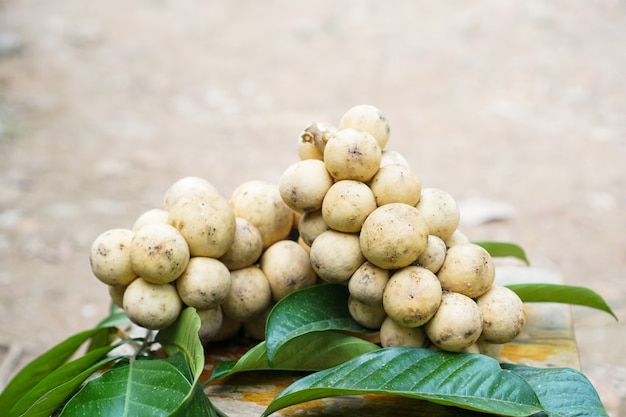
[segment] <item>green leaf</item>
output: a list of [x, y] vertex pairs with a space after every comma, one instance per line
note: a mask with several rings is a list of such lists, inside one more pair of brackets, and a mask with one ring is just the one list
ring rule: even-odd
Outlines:
[[170, 416], [181, 406], [193, 386], [181, 370], [176, 366], [180, 359], [175, 357], [172, 361], [149, 359], [143, 360], [131, 359], [129, 363], [112, 368], [98, 377], [88, 382], [65, 406], [60, 416], [64, 417], [85, 416], [118, 417], [153, 416]]
[[116, 327], [130, 323], [130, 321], [127, 316], [123, 310], [119, 311], [115, 311], [113, 312], [99, 323], [98, 323], [97, 327]]
[[282, 346], [274, 358], [274, 366], [270, 366], [267, 357], [266, 343], [262, 342], [246, 352], [238, 361], [227, 361], [219, 363], [214, 369], [209, 382], [238, 372], [262, 370], [303, 371], [317, 371], [335, 366], [368, 352], [380, 349], [378, 345], [353, 336], [334, 332], [316, 332], [302, 335], [291, 340]]
[[75, 334], [36, 358], [28, 364], [17, 374], [13, 378], [6, 387], [0, 394], [0, 410], [10, 410], [21, 398], [44, 378], [67, 361], [87, 340], [101, 333], [108, 333], [110, 329], [104, 328], [95, 328]]
[[29, 391], [13, 406], [8, 415], [10, 417], [26, 416], [31, 417], [47, 417], [61, 406], [77, 389], [87, 378], [107, 364], [118, 359], [118, 357], [103, 358], [115, 347], [109, 346], [94, 350], [58, 368], [49, 374]]
[[528, 284], [512, 284], [505, 286], [512, 290], [525, 302], [549, 302], [562, 303], [585, 306], [603, 311], [611, 315], [618, 321], [617, 317], [602, 297], [592, 290], [584, 287], [555, 284], [530, 283]]
[[342, 330], [363, 333], [372, 333], [372, 329], [367, 329], [359, 325], [351, 316], [348, 309], [348, 290], [345, 285], [329, 284], [322, 284], [296, 291], [281, 299], [274, 307], [268, 316], [266, 328], [266, 340], [269, 364], [273, 365], [275, 356], [282, 345], [294, 338], [310, 332], [318, 332], [326, 330]]
[[196, 383], [195, 386], [194, 392], [188, 405], [178, 414], [175, 415], [178, 417], [215, 417], [226, 416], [215, 407], [207, 396], [200, 384]]
[[168, 355], [172, 355], [180, 351], [186, 356], [192, 371], [194, 378], [196, 382], [203, 370], [205, 360], [203, 347], [200, 339], [198, 333], [201, 324], [200, 319], [195, 309], [191, 307], [188, 307], [183, 310], [175, 323], [171, 326], [159, 332], [156, 337], [156, 341], [160, 343]]
[[475, 354], [442, 352], [419, 348], [395, 347], [383, 349], [368, 353], [335, 367], [306, 376], [289, 386], [274, 399], [263, 413], [264, 417], [276, 411], [295, 404], [327, 397], [347, 395], [380, 394], [389, 394], [424, 400], [443, 405], [495, 414], [514, 416], [526, 416], [543, 411], [538, 399], [530, 385], [517, 374], [501, 369], [497, 361], [484, 355]]
[[608, 416], [595, 389], [587, 378], [579, 371], [569, 368], [539, 368], [510, 364], [503, 364], [502, 367], [516, 373], [526, 380], [535, 391], [542, 405], [550, 416], [571, 417], [593, 417]]
[[492, 257], [513, 257], [518, 259], [529, 265], [530, 263], [527, 257], [523, 248], [516, 244], [507, 242], [480, 241], [471, 242], [478, 245], [479, 245], [488, 251]]

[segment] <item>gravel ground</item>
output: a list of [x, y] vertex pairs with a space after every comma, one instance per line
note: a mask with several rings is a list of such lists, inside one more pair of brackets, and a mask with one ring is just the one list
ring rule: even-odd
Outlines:
[[573, 308], [583, 370], [594, 384], [612, 417], [626, 414], [625, 300], [626, 242], [626, 91], [623, 80], [626, 69], [626, 2], [618, 0], [577, 1], [554, 0], [460, 2], [392, 1], [286, 2], [159, 0], [88, 2], [77, 0], [0, 0], [0, 346], [21, 346], [23, 362], [75, 332], [92, 326], [107, 313], [107, 290], [90, 275], [88, 249], [96, 235], [112, 227], [130, 227], [139, 213], [160, 205], [164, 190], [186, 174], [206, 177], [226, 196], [240, 183], [251, 178], [276, 181], [284, 169], [297, 159], [295, 140], [310, 121], [337, 122], [342, 113], [355, 104], [370, 103], [382, 109], [391, 121], [392, 132], [389, 147], [405, 154], [425, 185], [444, 188], [463, 205], [463, 231], [473, 240], [511, 240], [523, 246], [534, 266], [559, 271], [568, 284], [589, 286], [605, 297], [621, 321], [587, 308]]

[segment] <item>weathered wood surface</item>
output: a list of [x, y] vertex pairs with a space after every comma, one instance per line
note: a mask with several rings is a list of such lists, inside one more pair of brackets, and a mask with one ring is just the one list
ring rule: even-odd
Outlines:
[[[550, 303], [530, 303], [525, 305], [527, 316], [527, 323], [523, 332], [515, 341], [505, 345], [499, 355], [499, 362], [512, 363], [540, 367], [568, 367], [580, 369], [580, 364], [572, 322], [570, 307], [566, 305]], [[482, 416], [486, 414], [472, 412], [394, 396], [375, 395], [339, 397], [317, 400], [287, 408], [271, 415], [277, 417], [315, 416], [334, 417], [359, 416], [382, 417], [395, 416], [436, 417], [459, 416]], [[299, 377], [292, 373], [270, 372], [250, 372], [231, 376], [208, 386], [206, 391], [215, 405], [232, 417], [258, 417], [275, 396]], [[502, 284], [539, 282], [546, 283], [561, 283], [561, 277], [553, 271], [522, 267], [498, 266], [497, 282]], [[203, 379], [209, 376], [213, 366], [221, 360], [238, 358], [249, 346], [226, 346], [207, 353], [206, 371]]]

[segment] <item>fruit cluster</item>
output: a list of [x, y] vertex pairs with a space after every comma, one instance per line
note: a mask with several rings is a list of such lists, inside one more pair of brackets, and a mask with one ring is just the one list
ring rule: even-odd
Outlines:
[[311, 124], [300, 134], [297, 151], [300, 158], [285, 170], [277, 184], [254, 180], [240, 184], [227, 200], [205, 178], [185, 177], [173, 184], [165, 193], [163, 207], [141, 214], [131, 229], [115, 229], [102, 233], [93, 244], [90, 258], [93, 274], [109, 286], [111, 297], [136, 324], [151, 329], [164, 329], [175, 321], [183, 306], [196, 307], [203, 323], [200, 334], [203, 341], [225, 340], [239, 333], [242, 328], [250, 335], [263, 340], [265, 320], [273, 304], [291, 292], [322, 282], [347, 285], [350, 294], [348, 308], [353, 318], [364, 327], [379, 330], [382, 346], [429, 346], [448, 351], [486, 351], [516, 338], [526, 322], [521, 299], [506, 287], [494, 285], [495, 267], [489, 252], [470, 241], [459, 230], [459, 209], [453, 197], [442, 189], [424, 186], [401, 153], [385, 149], [390, 135], [389, 121], [376, 106], [360, 105], [349, 109], [336, 124], [321, 122]]

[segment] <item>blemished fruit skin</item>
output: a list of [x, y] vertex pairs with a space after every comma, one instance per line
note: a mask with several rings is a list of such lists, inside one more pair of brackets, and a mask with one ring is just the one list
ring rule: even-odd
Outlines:
[[141, 278], [136, 278], [126, 289], [123, 296], [123, 309], [130, 320], [134, 323], [145, 328], [153, 330], [159, 330], [167, 328], [175, 322], [179, 315], [182, 309], [182, 302], [178, 296], [175, 288], [169, 284], [156, 284], [148, 282]]

